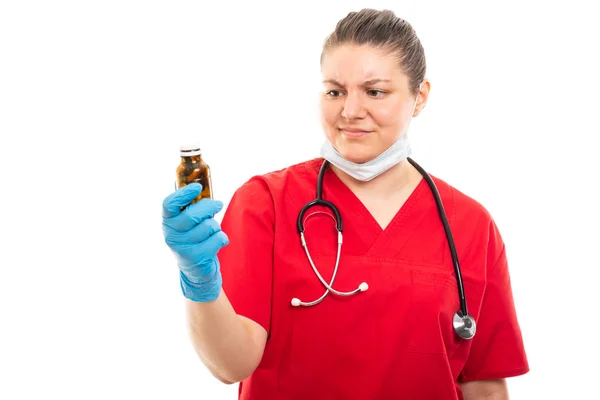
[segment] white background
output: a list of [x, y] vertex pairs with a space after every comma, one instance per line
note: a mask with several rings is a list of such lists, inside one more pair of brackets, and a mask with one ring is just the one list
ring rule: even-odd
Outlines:
[[425, 48], [432, 88], [429, 104], [409, 129], [416, 160], [428, 170], [484, 204], [496, 219], [507, 245], [517, 309], [532, 371], [509, 382], [512, 399], [591, 398], [597, 395], [598, 362], [599, 250], [598, 139], [598, 41], [600, 31], [589, 2], [536, 2], [324, 1], [302, 6], [281, 2], [223, 2], [202, 6], [197, 1], [4, 1], [0, 7], [0, 154], [2, 233], [0, 244], [0, 399], [235, 399], [238, 385], [226, 386], [214, 379], [197, 359], [187, 338], [183, 302], [174, 258], [162, 240], [161, 202], [172, 191], [179, 144], [198, 140], [212, 169], [216, 196], [227, 204], [235, 189], [248, 178], [317, 156], [323, 138], [317, 117], [321, 42], [347, 12], [365, 7], [390, 8], [414, 26]]

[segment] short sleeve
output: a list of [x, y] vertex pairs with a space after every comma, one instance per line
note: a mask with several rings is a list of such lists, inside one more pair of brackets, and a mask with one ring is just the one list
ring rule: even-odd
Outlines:
[[468, 358], [459, 378], [459, 381], [464, 382], [477, 380], [498, 379], [521, 375], [530, 371], [514, 303], [507, 259], [506, 250], [496, 226], [492, 223], [492, 231], [490, 248], [487, 253], [495, 255], [487, 272], [487, 284], [485, 290], [476, 332]]
[[256, 177], [251, 179], [243, 185], [234, 193], [221, 222], [221, 228], [227, 235], [230, 243], [219, 251], [218, 255], [223, 281], [223, 290], [237, 314], [242, 315], [263, 326], [269, 333], [271, 313], [272, 276], [273, 264], [274, 226], [274, 210], [272, 197], [267, 185], [261, 178]]

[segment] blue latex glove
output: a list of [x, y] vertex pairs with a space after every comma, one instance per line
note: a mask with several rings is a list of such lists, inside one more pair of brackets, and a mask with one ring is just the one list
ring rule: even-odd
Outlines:
[[[163, 231], [166, 243], [175, 255], [180, 272], [180, 280], [181, 288], [185, 297], [196, 302], [206, 302], [215, 300], [219, 295], [222, 285], [222, 280], [219, 263], [217, 256], [218, 251], [229, 243], [227, 235], [222, 231], [218, 222], [214, 220], [213, 216], [222, 209], [224, 203], [210, 199], [205, 199], [190, 205], [191, 201], [199, 195], [202, 189], [201, 184], [194, 183], [183, 187], [166, 197], [163, 202], [162, 219]], [[182, 212], [181, 207], [186, 207]]]

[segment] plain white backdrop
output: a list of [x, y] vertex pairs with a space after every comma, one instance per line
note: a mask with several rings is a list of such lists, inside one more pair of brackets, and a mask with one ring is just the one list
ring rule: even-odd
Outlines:
[[2, 231], [0, 242], [0, 399], [236, 399], [237, 385], [225, 386], [210, 375], [194, 354], [185, 326], [184, 306], [173, 256], [164, 243], [161, 226], [161, 202], [172, 190], [180, 143], [199, 141], [212, 171], [216, 196], [227, 205], [234, 190], [253, 175], [265, 173], [317, 156], [323, 139], [318, 119], [319, 59], [322, 42], [342, 16], [364, 7], [389, 8], [414, 26], [425, 48], [432, 88], [429, 104], [409, 128], [415, 159], [427, 169], [485, 205], [498, 223], [507, 245], [515, 299], [532, 372], [509, 381], [511, 399], [597, 397], [599, 345], [598, 337], [600, 220], [598, 124], [598, 39], [600, 31], [589, 2], [541, 2], [322, 1], [308, 4], [276, 2], [116, 1], [0, 1], [0, 155]]

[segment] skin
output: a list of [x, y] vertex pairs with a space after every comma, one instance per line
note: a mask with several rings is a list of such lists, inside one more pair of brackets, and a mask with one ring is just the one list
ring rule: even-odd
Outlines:
[[[344, 45], [328, 51], [323, 59], [322, 68], [323, 88], [320, 100], [321, 124], [326, 137], [344, 158], [357, 163], [361, 163], [371, 160], [388, 148], [408, 130], [412, 117], [417, 115], [425, 106], [429, 92], [430, 84], [426, 79], [420, 92], [415, 98], [410, 91], [408, 75], [401, 71], [394, 56], [382, 50], [363, 45]], [[352, 129], [362, 129], [371, 133], [360, 138], [350, 137], [339, 130], [346, 127]], [[382, 79], [389, 82], [367, 83], [376, 79]], [[416, 101], [416, 110], [412, 111]]]
[[[323, 86], [320, 96], [320, 111], [321, 125], [326, 138], [343, 157], [355, 163], [364, 163], [377, 157], [408, 131], [412, 118], [418, 116], [427, 103], [431, 87], [430, 81], [425, 77], [417, 94], [413, 95], [409, 87], [409, 78], [401, 69], [395, 54], [367, 45], [345, 44], [328, 50], [324, 55], [321, 67]], [[334, 172], [358, 197], [384, 230], [423, 177], [408, 161], [403, 161], [369, 182], [358, 181], [332, 165]], [[476, 381], [460, 384], [465, 400], [493, 399], [498, 400], [509, 399], [505, 379]], [[359, 133], [349, 131], [365, 131]]]
[[[388, 148], [408, 130], [412, 118], [420, 113], [425, 106], [429, 95], [430, 83], [428, 79], [424, 79], [416, 96], [410, 91], [408, 76], [400, 69], [395, 55], [383, 50], [364, 45], [345, 44], [328, 50], [324, 55], [321, 67], [323, 86], [320, 96], [320, 109], [321, 125], [325, 136], [341, 155], [352, 162], [360, 163], [368, 161], [376, 157]], [[384, 230], [422, 179], [418, 171], [407, 162], [403, 161], [371, 181], [363, 182], [356, 180], [334, 166], [332, 168], [336, 174], [355, 194], [370, 212]], [[343, 130], [363, 130], [367, 133], [358, 137], [351, 135]]]

